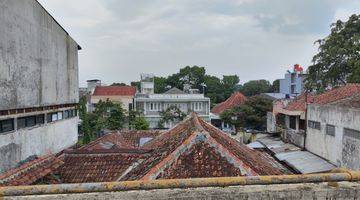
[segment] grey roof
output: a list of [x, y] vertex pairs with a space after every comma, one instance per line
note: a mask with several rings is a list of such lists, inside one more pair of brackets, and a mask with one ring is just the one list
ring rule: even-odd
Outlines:
[[302, 149], [294, 145], [289, 143], [285, 143], [278, 137], [264, 137], [257, 140], [273, 153], [276, 158], [282, 161], [295, 170], [303, 174], [308, 173], [316, 173], [329, 171], [337, 167], [324, 159], [311, 153], [307, 151], [302, 151]]
[[253, 149], [256, 149], [265, 148], [265, 146], [259, 142], [257, 141], [247, 144], [247, 146]]
[[165, 94], [185, 94], [185, 92], [175, 87], [172, 88], [164, 93]]
[[274, 156], [277, 158], [281, 161], [283, 161], [295, 169], [303, 174], [309, 173], [313, 173], [326, 172], [331, 170], [335, 168], [336, 167], [325, 160], [307, 151], [292, 151], [294, 152], [289, 152], [277, 154]]

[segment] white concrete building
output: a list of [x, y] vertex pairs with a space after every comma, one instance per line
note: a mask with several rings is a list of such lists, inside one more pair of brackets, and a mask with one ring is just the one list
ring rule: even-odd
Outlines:
[[[207, 121], [210, 121], [210, 98], [205, 97], [204, 94], [200, 94], [195, 90], [188, 90], [185, 92], [176, 88], [173, 88], [162, 94], [154, 94], [153, 75], [142, 75], [141, 86], [146, 87], [141, 89], [142, 92], [135, 95], [134, 102], [134, 108], [138, 111], [142, 112], [145, 118], [149, 123], [151, 128], [158, 128], [158, 123], [161, 119], [160, 112], [161, 111], [165, 110], [171, 106], [175, 106], [185, 113], [190, 115], [190, 112], [195, 112], [202, 118]], [[176, 125], [177, 122], [169, 122], [164, 124], [164, 128], [170, 128]]]
[[39, 156], [51, 153], [57, 153], [77, 143], [78, 121], [76, 106], [79, 100], [78, 83], [78, 51], [80, 47], [43, 7], [35, 0], [1, 0], [0, 5], [0, 131], [0, 172], [15, 166], [19, 162], [35, 155]]
[[283, 94], [287, 95], [290, 97], [296, 96], [300, 95], [303, 91], [304, 85], [304, 81], [306, 77], [306, 74], [303, 73], [303, 68], [298, 65], [294, 65], [294, 68], [292, 72], [290, 71], [289, 70], [287, 74], [286, 72], [284, 79], [280, 79], [280, 93]]
[[309, 105], [307, 114], [308, 122], [306, 141], [306, 149], [328, 160], [339, 167], [344, 167], [355, 170], [360, 170], [360, 97], [358, 96], [354, 98], [345, 100], [328, 105], [319, 105], [315, 104]]

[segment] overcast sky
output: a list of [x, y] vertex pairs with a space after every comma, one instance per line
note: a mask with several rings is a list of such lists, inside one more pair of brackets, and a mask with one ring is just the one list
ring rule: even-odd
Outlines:
[[123, 82], [128, 83], [133, 80], [138, 80], [140, 72], [153, 73], [159, 76], [163, 76], [175, 73], [182, 67], [189, 65], [205, 66], [208, 74], [219, 76], [237, 74], [240, 78], [242, 83], [249, 80], [260, 79], [274, 80], [283, 76], [284, 72], [297, 62], [305, 67], [311, 63], [311, 59], [317, 50], [314, 41], [329, 34], [329, 25], [337, 19], [347, 19], [352, 13], [360, 13], [360, 1], [356, 0], [38, 0], [84, 49], [79, 52], [80, 85], [86, 85], [86, 80], [97, 78], [108, 84], [115, 82]]

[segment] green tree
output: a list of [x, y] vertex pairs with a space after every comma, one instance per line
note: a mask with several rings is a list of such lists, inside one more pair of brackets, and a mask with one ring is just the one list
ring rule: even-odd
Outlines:
[[86, 105], [87, 103], [87, 101], [86, 96], [84, 96], [80, 98], [79, 102], [79, 106], [78, 108], [79, 112], [79, 116], [82, 122], [80, 127], [80, 131], [83, 135], [82, 141], [81, 142], [82, 144], [86, 144], [93, 140], [95, 137], [93, 131], [91, 127], [89, 114], [88, 114]]
[[223, 96], [224, 100], [228, 98], [234, 93], [237, 88], [237, 86], [240, 80], [238, 76], [236, 75], [230, 75], [226, 76], [223, 76], [222, 83], [222, 91], [221, 95]]
[[237, 133], [241, 127], [249, 127], [263, 130], [266, 126], [266, 120], [267, 112], [271, 111], [272, 107], [272, 101], [256, 96], [255, 96], [248, 99], [245, 104], [233, 108], [225, 111], [219, 116], [223, 121], [227, 123], [235, 126]]
[[127, 86], [127, 84], [123, 83], [114, 83], [109, 86]]
[[245, 126], [247, 122], [247, 117], [249, 113], [253, 113], [253, 112], [252, 108], [246, 105], [241, 105], [243, 106], [238, 106], [228, 110], [225, 110], [220, 116], [221, 120], [225, 122], [226, 123], [233, 125], [235, 128], [236, 133], [239, 132], [240, 128]]
[[275, 93], [279, 93], [280, 91], [280, 80], [278, 79], [276, 80], [274, 80], [272, 85], [271, 92]]
[[125, 118], [125, 113], [121, 105], [122, 104], [113, 103], [111, 107], [110, 108], [110, 115], [107, 120], [107, 127], [111, 130], [119, 130], [123, 128], [125, 122], [126, 116]]
[[163, 93], [167, 91], [167, 78], [161, 77], [155, 77], [154, 80], [154, 92], [157, 93]]
[[212, 104], [214, 105], [221, 102], [225, 99], [223, 95], [224, 87], [223, 89], [221, 81], [218, 77], [214, 76], [207, 75], [204, 77], [204, 81], [207, 87], [205, 95], [210, 98]]
[[133, 123], [134, 125], [134, 129], [137, 130], [149, 130], [150, 126], [149, 124], [143, 116], [140, 116], [136, 117]]
[[331, 31], [330, 35], [316, 42], [319, 46], [319, 51], [313, 58], [313, 64], [308, 69], [308, 75], [306, 81], [306, 88], [321, 91], [325, 90], [328, 86], [332, 87], [345, 84], [349, 82], [360, 82], [360, 15], [353, 14], [346, 23], [340, 20], [331, 25]]
[[182, 112], [178, 107], [174, 106], [171, 106], [166, 109], [167, 110], [161, 111], [160, 112], [159, 111], [161, 118], [158, 123], [158, 128], [164, 128], [164, 124], [166, 123], [173, 122], [177, 122], [181, 121], [186, 117], [186, 113]]
[[258, 95], [258, 94], [270, 92], [272, 87], [269, 81], [265, 80], [253, 80], [247, 82], [242, 86], [240, 91], [246, 96], [251, 96]]

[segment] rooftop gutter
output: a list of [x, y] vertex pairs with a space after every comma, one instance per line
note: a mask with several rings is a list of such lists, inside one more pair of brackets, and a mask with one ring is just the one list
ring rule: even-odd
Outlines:
[[156, 180], [146, 181], [129, 181], [119, 182], [97, 183], [70, 184], [50, 185], [19, 186], [13, 187], [0, 187], [0, 197], [13, 196], [43, 195], [58, 194], [92, 193], [99, 192], [114, 192], [136, 190], [170, 189], [177, 188], [187, 188], [210, 187], [242, 186], [249, 185], [259, 185], [282, 184], [310, 183], [329, 182], [343, 182], [341, 181], [355, 182], [360, 181], [360, 171], [351, 171], [339, 169], [331, 173], [296, 175], [264, 176], [234, 177], [205, 178], [185, 179]]

